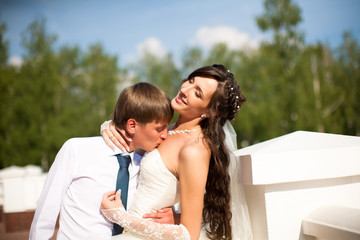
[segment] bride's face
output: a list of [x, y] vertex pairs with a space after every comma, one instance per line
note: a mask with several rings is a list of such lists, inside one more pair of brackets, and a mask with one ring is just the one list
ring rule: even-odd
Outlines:
[[201, 114], [206, 114], [208, 111], [208, 106], [210, 102], [213, 95], [218, 87], [218, 83], [215, 79], [197, 76], [194, 78], [183, 83], [177, 96], [171, 101], [171, 105], [175, 111], [177, 111], [181, 116], [189, 119], [194, 118], [200, 118]]

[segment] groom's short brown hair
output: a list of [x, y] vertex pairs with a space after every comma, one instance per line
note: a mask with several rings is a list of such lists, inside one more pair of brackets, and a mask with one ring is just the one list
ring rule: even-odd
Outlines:
[[124, 128], [128, 119], [132, 118], [142, 124], [150, 123], [155, 120], [159, 122], [170, 122], [173, 116], [173, 110], [171, 106], [170, 99], [165, 92], [156, 86], [152, 84], [144, 82], [139, 82], [125, 89], [121, 92], [116, 104], [115, 109], [113, 113], [113, 121], [117, 127]]

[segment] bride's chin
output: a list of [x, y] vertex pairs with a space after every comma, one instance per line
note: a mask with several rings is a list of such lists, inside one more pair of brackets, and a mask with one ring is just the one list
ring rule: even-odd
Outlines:
[[171, 106], [174, 110], [175, 112], [177, 108], [178, 110], [179, 105], [176, 100], [175, 97], [171, 102]]
[[179, 111], [181, 112], [181, 109], [179, 108], [180, 107], [175, 104], [173, 105], [172, 103], [171, 106], [174, 111], [175, 112], [176, 112], [180, 114]]

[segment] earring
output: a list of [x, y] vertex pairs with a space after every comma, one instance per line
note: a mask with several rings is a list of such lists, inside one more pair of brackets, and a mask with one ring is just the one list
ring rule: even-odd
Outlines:
[[201, 118], [205, 118], [206, 116], [206, 114], [202, 114], [201, 117]]

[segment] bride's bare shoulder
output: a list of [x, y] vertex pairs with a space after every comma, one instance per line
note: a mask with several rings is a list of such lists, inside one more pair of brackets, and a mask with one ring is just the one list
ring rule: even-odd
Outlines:
[[193, 134], [176, 134], [167, 138], [158, 148], [161, 152], [165, 153], [169, 153], [173, 158], [175, 153], [180, 158], [187, 158], [190, 156], [197, 156], [202, 157], [209, 158], [210, 152], [208, 145], [201, 134], [191, 133]]
[[198, 139], [196, 140], [192, 140], [185, 143], [181, 149], [179, 153], [179, 156], [183, 161], [189, 159], [187, 160], [191, 161], [194, 159], [202, 159], [207, 162], [210, 158], [211, 154], [209, 147], [203, 139]]

